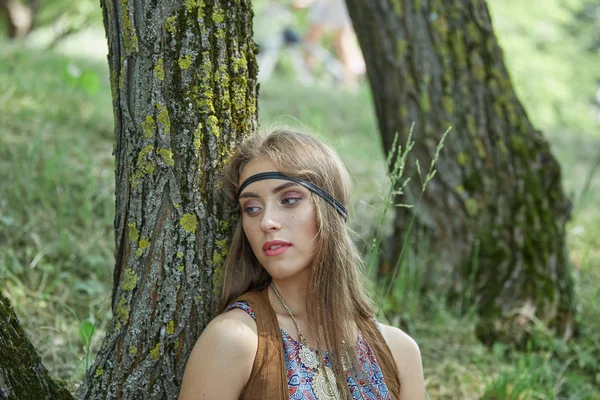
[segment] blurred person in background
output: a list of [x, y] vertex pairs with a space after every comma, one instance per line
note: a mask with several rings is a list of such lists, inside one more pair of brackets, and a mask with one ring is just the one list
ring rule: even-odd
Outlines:
[[300, 43], [301, 39], [297, 33], [290, 28], [294, 22], [294, 17], [289, 8], [278, 3], [278, 1], [272, 0], [266, 3], [263, 7], [255, 10], [255, 18], [254, 22], [255, 30], [254, 38], [258, 45], [260, 50], [258, 54], [257, 59], [259, 66], [258, 78], [259, 82], [263, 82], [269, 79], [280, 57], [282, 50], [286, 49], [290, 51], [294, 60], [293, 64], [296, 74], [302, 83], [312, 83], [312, 76], [305, 66], [301, 58], [300, 52], [296, 45]]
[[365, 64], [355, 36], [351, 21], [344, 0], [294, 0], [293, 7], [298, 9], [311, 6], [309, 18], [310, 25], [304, 39], [306, 45], [308, 49], [305, 51], [306, 63], [310, 68], [314, 68], [315, 60], [309, 48], [319, 46], [325, 32], [333, 32], [333, 46], [336, 54], [343, 66], [343, 77], [342, 82], [348, 86], [352, 86], [356, 84], [358, 76], [365, 73]]

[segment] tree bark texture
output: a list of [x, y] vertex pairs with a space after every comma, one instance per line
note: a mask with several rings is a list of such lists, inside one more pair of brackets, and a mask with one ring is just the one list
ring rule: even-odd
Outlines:
[[0, 399], [14, 400], [33, 399], [61, 400], [74, 398], [67, 388], [57, 383], [48, 373], [34, 347], [20, 326], [18, 319], [7, 298], [0, 291]]
[[[416, 158], [425, 171], [433, 158], [441, 133], [452, 127], [437, 165], [437, 175], [430, 183], [420, 203], [414, 210], [398, 209], [389, 260], [393, 265], [399, 254], [408, 220], [414, 211], [419, 225], [427, 230], [431, 245], [456, 294], [463, 293], [474, 285], [474, 300], [481, 317], [477, 332], [483, 340], [521, 341], [535, 317], [565, 336], [571, 335], [574, 313], [573, 289], [565, 243], [565, 226], [571, 206], [561, 187], [561, 170], [542, 134], [532, 126], [512, 87], [484, 0], [346, 0], [364, 54], [385, 152], [390, 153], [395, 134], [399, 133], [399, 143], [404, 143], [411, 124], [415, 123], [415, 146], [407, 166], [413, 173]], [[416, 198], [421, 191], [414, 176], [407, 190]]]
[[113, 320], [99, 352], [78, 393], [81, 399], [176, 399], [186, 361], [197, 338], [214, 315], [217, 305], [216, 282], [227, 251], [232, 229], [232, 211], [226, 205], [218, 180], [220, 169], [243, 136], [257, 128], [256, 47], [252, 39], [252, 10], [248, 0], [192, 0], [176, 1], [134, 0], [101, 0], [109, 48], [109, 60], [115, 124], [116, 190], [116, 215], [115, 220], [116, 260], [112, 301]]

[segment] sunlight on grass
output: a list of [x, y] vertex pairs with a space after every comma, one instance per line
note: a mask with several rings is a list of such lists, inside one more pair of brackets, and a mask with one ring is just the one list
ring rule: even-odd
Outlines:
[[[93, 357], [109, 323], [114, 250], [113, 235], [114, 201], [113, 119], [107, 65], [58, 55], [47, 51], [30, 52], [1, 41], [0, 46], [0, 176], [0, 275], [3, 293], [11, 300], [16, 312], [51, 373], [74, 384], [83, 378], [88, 353]], [[569, 344], [542, 331], [536, 332], [529, 348], [522, 352], [499, 344], [487, 349], [475, 338], [476, 315], [462, 312], [444, 303], [443, 296], [424, 295], [413, 289], [404, 276], [385, 306], [391, 322], [401, 325], [421, 344], [428, 391], [432, 399], [600, 399], [600, 375], [597, 368], [600, 352], [600, 173], [587, 177], [599, 154], [600, 135], [591, 130], [549, 128], [544, 133], [562, 166], [564, 186], [574, 205], [566, 233], [576, 282], [580, 331]], [[352, 175], [356, 194], [351, 210], [353, 227], [361, 248], [366, 250], [377, 229], [383, 230], [384, 237], [390, 231], [391, 215], [385, 218], [382, 226], [376, 226], [389, 184], [370, 92], [364, 81], [356, 92], [340, 91], [333, 87], [302, 87], [283, 71], [260, 87], [260, 127], [287, 126], [317, 133], [337, 149]], [[538, 94], [529, 94], [527, 69], [510, 52], [523, 50], [523, 44], [506, 35], [506, 58], [514, 64], [513, 77], [524, 100], [542, 126], [553, 118], [546, 118], [547, 103], [534, 108]], [[523, 20], [509, 21], [499, 11], [496, 20], [510, 28]], [[421, 259], [411, 254], [410, 271], [418, 271]], [[88, 346], [90, 327], [96, 327]], [[537, 65], [543, 71], [552, 66]], [[587, 183], [590, 189], [581, 198]], [[566, 89], [564, 83], [556, 90]]]
[[[92, 343], [92, 352], [96, 351], [109, 317], [109, 298], [113, 261], [113, 246], [114, 184], [112, 150], [112, 112], [108, 85], [96, 86], [106, 78], [107, 67], [74, 59], [68, 59], [46, 52], [31, 53], [3, 43], [0, 58], [0, 101], [3, 110], [0, 121], [3, 132], [0, 148], [0, 172], [7, 179], [0, 180], [0, 216], [2, 249], [0, 260], [3, 289], [50, 370], [59, 378], [79, 381], [85, 372], [85, 348], [79, 336], [79, 326], [83, 320], [99, 325]], [[73, 69], [78, 69], [81, 75], [73, 76]], [[84, 81], [78, 79], [88, 74]]]

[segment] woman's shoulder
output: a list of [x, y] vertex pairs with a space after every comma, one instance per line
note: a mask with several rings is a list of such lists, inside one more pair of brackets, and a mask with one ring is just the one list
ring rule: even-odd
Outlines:
[[399, 328], [381, 323], [378, 323], [381, 329], [382, 334], [386, 342], [392, 351], [392, 352], [399, 351], [406, 356], [407, 355], [419, 356], [420, 360], [420, 350], [418, 345], [415, 340]]
[[203, 332], [201, 338], [206, 335], [206, 339], [210, 341], [214, 340], [220, 342], [224, 342], [227, 346], [240, 347], [250, 346], [256, 349], [258, 337], [257, 326], [255, 321], [251, 315], [243, 309], [239, 308], [234, 308], [215, 317], [207, 326]]
[[[237, 398], [250, 377], [258, 346], [258, 337], [256, 324], [253, 318], [241, 309], [234, 309], [217, 316], [207, 326], [196, 343], [187, 362], [181, 389], [180, 399], [198, 398], [205, 396], [209, 398]], [[227, 380], [218, 379], [227, 375]]]
[[400, 399], [424, 399], [425, 397], [423, 370], [420, 350], [415, 340], [399, 328], [379, 323], [383, 337], [391, 351], [396, 365], [401, 383], [401, 388], [402, 394]]
[[206, 356], [205, 351], [209, 350], [213, 354], [224, 362], [230, 362], [241, 363], [247, 365], [251, 365], [254, 359], [258, 345], [258, 336], [256, 323], [253, 318], [244, 311], [240, 309], [232, 309], [232, 310], [219, 315], [212, 320], [206, 327], [197, 341], [192, 352], [192, 358], [195, 354]]

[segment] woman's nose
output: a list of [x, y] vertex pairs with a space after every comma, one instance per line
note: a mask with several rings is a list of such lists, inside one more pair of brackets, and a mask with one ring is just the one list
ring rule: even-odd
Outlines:
[[281, 226], [275, 213], [264, 208], [261, 220], [261, 229], [266, 232], [275, 231], [279, 230]]

